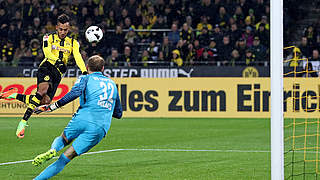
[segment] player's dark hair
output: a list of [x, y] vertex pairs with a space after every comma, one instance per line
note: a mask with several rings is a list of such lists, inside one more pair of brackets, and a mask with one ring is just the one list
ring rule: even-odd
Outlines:
[[65, 14], [60, 14], [62, 15], [58, 16], [57, 21], [57, 23], [65, 24], [66, 23], [70, 21], [70, 20], [69, 16]]
[[103, 68], [105, 64], [105, 61], [101, 56], [97, 55], [93, 55], [95, 56], [91, 56], [87, 61], [88, 69], [93, 72], [98, 72], [102, 71]]

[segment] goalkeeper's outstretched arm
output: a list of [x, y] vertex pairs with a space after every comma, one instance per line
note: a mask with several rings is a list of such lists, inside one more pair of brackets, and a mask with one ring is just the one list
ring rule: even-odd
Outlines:
[[80, 96], [82, 96], [81, 95], [85, 89], [86, 85], [88, 79], [87, 76], [80, 76], [72, 88], [71, 91], [66, 94], [66, 95], [56, 102], [52, 104], [48, 105], [44, 105], [39, 107], [35, 109], [35, 113], [39, 114], [40, 113], [46, 111], [46, 112], [50, 112], [55, 110], [71, 102]]

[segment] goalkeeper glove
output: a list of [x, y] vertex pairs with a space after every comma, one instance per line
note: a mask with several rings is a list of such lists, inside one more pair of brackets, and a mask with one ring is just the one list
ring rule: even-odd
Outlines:
[[57, 109], [58, 108], [59, 108], [58, 104], [56, 101], [55, 103], [48, 105], [43, 105], [35, 108], [34, 112], [37, 114], [39, 114], [43, 112], [51, 112]]
[[88, 73], [89, 72], [85, 71], [81, 74], [83, 75], [87, 75]]

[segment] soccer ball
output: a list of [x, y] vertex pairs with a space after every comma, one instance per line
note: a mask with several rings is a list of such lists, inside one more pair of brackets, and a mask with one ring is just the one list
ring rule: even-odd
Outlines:
[[87, 28], [85, 32], [85, 36], [88, 42], [91, 43], [96, 42], [96, 43], [100, 41], [102, 39], [103, 35], [102, 29], [97, 26], [91, 26]]

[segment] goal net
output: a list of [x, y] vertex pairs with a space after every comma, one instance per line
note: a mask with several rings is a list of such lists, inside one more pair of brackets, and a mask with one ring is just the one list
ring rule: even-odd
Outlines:
[[319, 175], [320, 165], [320, 158], [319, 154], [320, 146], [319, 142], [320, 128], [319, 112], [320, 98], [319, 96], [320, 92], [320, 85], [318, 85], [318, 79], [311, 78], [317, 76], [318, 72], [314, 70], [313, 65], [307, 58], [302, 58], [301, 53], [299, 48], [292, 46], [290, 47], [284, 48], [284, 56], [289, 58], [284, 59], [285, 72], [284, 70], [284, 99], [283, 103], [284, 115], [284, 179], [293, 180], [299, 179], [303, 180], [316, 179], [320, 179]]

